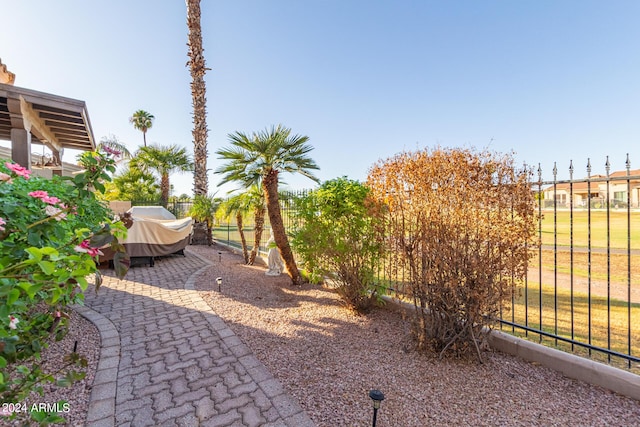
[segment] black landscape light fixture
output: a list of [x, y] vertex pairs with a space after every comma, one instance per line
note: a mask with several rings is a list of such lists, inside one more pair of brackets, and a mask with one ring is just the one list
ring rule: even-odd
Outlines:
[[380, 407], [381, 401], [385, 398], [383, 393], [381, 391], [377, 390], [371, 390], [369, 393], [369, 397], [372, 399], [373, 403], [373, 419], [372, 426], [374, 427], [376, 426], [377, 416], [377, 412]]
[[221, 262], [221, 259], [222, 253], [220, 250], [218, 253], [219, 258], [219, 262]]
[[216, 280], [218, 287], [218, 292], [221, 292], [222, 278], [223, 277], [217, 277]]

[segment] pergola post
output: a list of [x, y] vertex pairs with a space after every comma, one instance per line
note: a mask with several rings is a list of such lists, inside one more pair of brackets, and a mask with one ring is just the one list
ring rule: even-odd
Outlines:
[[12, 160], [22, 166], [30, 170], [31, 170], [31, 132], [25, 129], [14, 129], [11, 129]]

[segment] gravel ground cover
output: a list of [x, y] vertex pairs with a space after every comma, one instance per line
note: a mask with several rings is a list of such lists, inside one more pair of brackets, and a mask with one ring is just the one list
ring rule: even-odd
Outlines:
[[[439, 360], [435, 355], [414, 352], [407, 323], [400, 313], [386, 308], [376, 310], [366, 316], [360, 316], [344, 307], [335, 293], [323, 287], [311, 285], [292, 287], [287, 276], [271, 277], [264, 275], [264, 266], [243, 266], [242, 257], [219, 247], [192, 247], [188, 249], [207, 258], [214, 263], [196, 282], [202, 296], [212, 308], [250, 348], [319, 426], [371, 426], [372, 408], [368, 393], [372, 389], [379, 389], [386, 395], [378, 414], [378, 427], [446, 426], [640, 426], [640, 402], [616, 394], [604, 389], [566, 378], [552, 370], [497, 352], [484, 353], [485, 364], [478, 364], [476, 360]], [[216, 277], [223, 277], [222, 292], [217, 292]]]
[[[86, 374], [84, 379], [76, 382], [70, 387], [58, 387], [54, 384], [44, 384], [42, 396], [34, 392], [26, 401], [19, 403], [29, 410], [34, 405], [47, 404], [52, 405], [60, 401], [68, 402], [68, 407], [59, 406], [63, 411], [59, 414], [66, 419], [68, 426], [81, 426], [85, 425], [88, 405], [96, 370], [99, 360], [101, 339], [99, 332], [95, 325], [76, 312], [69, 311], [70, 318], [69, 325], [69, 333], [60, 341], [52, 340], [48, 348], [43, 351], [41, 367], [44, 371], [52, 374], [65, 365], [64, 356], [72, 352], [77, 341], [77, 352], [87, 360], [88, 366], [83, 370]], [[19, 420], [11, 425], [22, 425]], [[29, 420], [25, 412], [23, 420]], [[0, 427], [3, 421], [0, 417]]]
[[[434, 355], [414, 352], [408, 326], [400, 313], [385, 308], [376, 310], [364, 317], [344, 308], [335, 292], [313, 284], [293, 288], [287, 276], [271, 277], [264, 275], [265, 266], [244, 266], [241, 257], [216, 246], [190, 246], [189, 250], [211, 260], [213, 264], [197, 281], [197, 288], [210, 306], [253, 351], [262, 362], [301, 405], [319, 427], [371, 426], [372, 410], [368, 390], [379, 389], [386, 395], [378, 414], [378, 427], [467, 426], [640, 426], [640, 402], [616, 394], [604, 389], [566, 378], [554, 371], [501, 353], [484, 353], [485, 363], [481, 365], [474, 360], [440, 360]], [[31, 403], [52, 403], [62, 399], [70, 403], [70, 412], [63, 414], [72, 426], [84, 426], [92, 382], [99, 357], [100, 337], [95, 326], [78, 314], [72, 313], [69, 333], [63, 341], [51, 345], [42, 355], [46, 369], [54, 369], [78, 340], [78, 352], [88, 359], [87, 377], [70, 388], [45, 387], [45, 396], [32, 396]], [[223, 277], [222, 292], [217, 292], [216, 277]]]

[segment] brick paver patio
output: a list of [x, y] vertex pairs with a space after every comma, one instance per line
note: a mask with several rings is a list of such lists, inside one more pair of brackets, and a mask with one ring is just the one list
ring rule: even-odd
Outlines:
[[93, 386], [87, 422], [88, 426], [269, 426], [310, 427], [314, 425], [295, 400], [287, 395], [280, 384], [243, 343], [209, 307], [194, 288], [195, 277], [210, 265], [208, 261], [189, 251], [185, 257], [177, 256], [161, 259], [152, 267], [133, 267], [124, 281], [108, 276], [97, 293], [89, 289], [86, 294], [86, 308], [80, 308], [81, 312], [98, 326], [102, 339], [101, 357]]

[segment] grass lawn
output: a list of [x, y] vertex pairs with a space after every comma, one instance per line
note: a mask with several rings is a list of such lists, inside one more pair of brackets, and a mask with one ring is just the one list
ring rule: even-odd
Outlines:
[[[542, 291], [542, 331], [588, 343], [590, 331], [592, 345], [613, 350], [625, 354], [629, 351], [629, 328], [631, 328], [631, 355], [640, 356], [640, 303], [628, 305], [626, 301], [610, 300], [610, 314], [608, 314], [606, 297], [591, 296], [591, 311], [589, 315], [589, 305], [587, 293], [573, 292], [573, 322], [571, 317], [572, 307], [571, 294], [568, 289], [558, 288], [556, 301], [553, 286], [543, 285], [541, 290], [538, 283], [529, 283], [527, 291], [528, 309], [525, 309], [525, 294], [523, 285], [516, 292], [513, 310], [503, 312], [504, 319], [536, 329], [540, 329], [540, 291]], [[627, 367], [627, 361], [613, 356], [611, 361], [614, 366]], [[596, 360], [607, 362], [607, 356], [593, 351], [591, 356]], [[571, 344], [558, 341], [557, 348], [571, 352]], [[588, 350], [575, 345], [574, 353], [588, 356]], [[541, 342], [546, 345], [553, 346], [557, 340], [550, 338], [542, 337]], [[538, 334], [529, 332], [528, 339], [540, 342]], [[632, 362], [632, 371], [640, 374], [640, 364]], [[523, 336], [525, 332], [516, 330], [514, 335]], [[503, 326], [502, 331], [511, 332], [511, 327]], [[610, 338], [606, 335], [610, 324]]]
[[[554, 223], [557, 228], [557, 244], [563, 246], [569, 246], [571, 242], [571, 217], [569, 211], [556, 211], [554, 221], [554, 212], [549, 210], [543, 210], [542, 229], [542, 245], [554, 245]], [[610, 248], [627, 249], [628, 224], [626, 211], [610, 211], [609, 221], [610, 225]], [[591, 228], [591, 248], [607, 248], [607, 211], [592, 211], [590, 220]], [[574, 247], [587, 247], [589, 236], [589, 219], [587, 210], [573, 210], [573, 241]], [[640, 249], [640, 211], [631, 212], [631, 249]]]
[[[617, 283], [626, 286], [629, 280], [629, 268], [631, 275], [631, 285], [634, 287], [640, 286], [640, 255], [632, 254], [630, 258], [625, 254], [620, 254], [612, 253], [608, 258], [606, 253], [591, 253], [591, 260], [589, 264], [589, 254], [585, 252], [573, 252], [573, 273], [576, 278], [589, 278], [589, 265], [591, 278], [594, 280], [606, 281], [609, 275], [611, 283]], [[542, 250], [542, 264], [543, 270], [553, 272], [554, 266], [558, 273], [571, 274], [571, 255], [569, 251], [560, 251], [554, 256], [553, 251]], [[535, 256], [530, 260], [530, 268], [538, 268], [538, 259], [539, 253], [535, 250]]]

